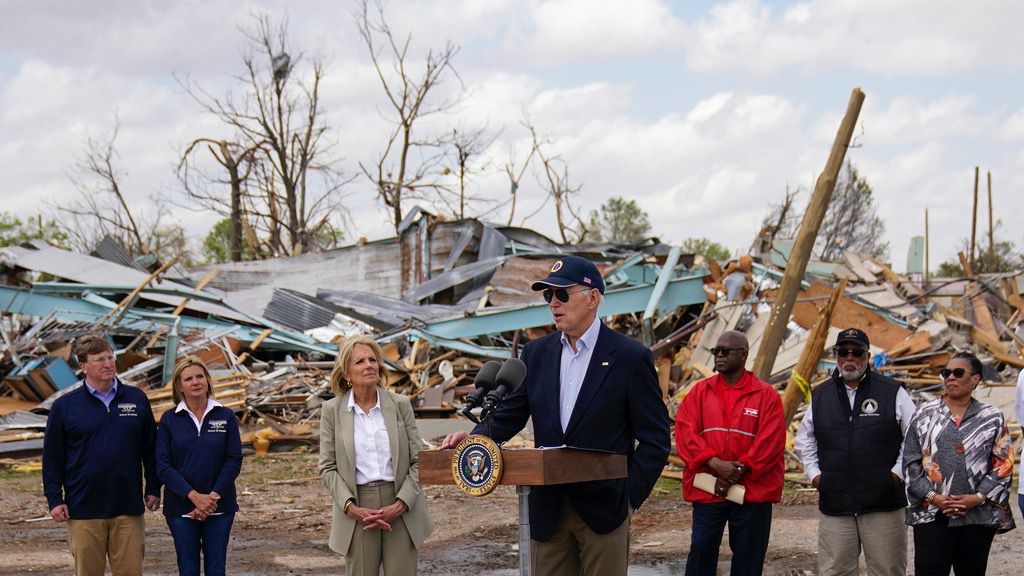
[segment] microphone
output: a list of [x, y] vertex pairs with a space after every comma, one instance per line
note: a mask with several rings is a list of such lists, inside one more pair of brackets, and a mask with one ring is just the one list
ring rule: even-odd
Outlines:
[[481, 408], [481, 419], [494, 410], [508, 392], [515, 390], [525, 379], [527, 370], [525, 363], [519, 359], [515, 358], [508, 360], [502, 365], [495, 378], [496, 385], [494, 389], [487, 393]]
[[475, 422], [478, 420], [471, 414], [471, 410], [480, 405], [486, 395], [495, 385], [495, 379], [502, 365], [496, 360], [492, 360], [485, 363], [478, 372], [474, 380], [476, 388], [474, 391], [467, 395], [464, 408], [462, 414]]

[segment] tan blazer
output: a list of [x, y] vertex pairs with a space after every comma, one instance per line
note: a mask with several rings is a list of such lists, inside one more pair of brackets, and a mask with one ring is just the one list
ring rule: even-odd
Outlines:
[[[329, 547], [340, 555], [347, 553], [357, 522], [343, 513], [343, 506], [348, 499], [356, 497], [354, 450], [354, 417], [348, 406], [350, 392], [325, 402], [321, 411], [319, 476], [333, 497], [333, 511]], [[418, 481], [418, 453], [423, 445], [409, 400], [404, 396], [378, 388], [381, 409], [390, 444], [390, 450], [395, 476], [395, 489], [397, 497], [407, 504], [409, 509], [402, 517], [416, 548], [435, 528]]]

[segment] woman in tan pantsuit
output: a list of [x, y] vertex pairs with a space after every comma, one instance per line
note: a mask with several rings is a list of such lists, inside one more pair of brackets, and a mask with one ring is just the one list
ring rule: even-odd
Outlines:
[[422, 445], [411, 405], [407, 398], [387, 390], [381, 348], [369, 337], [347, 339], [340, 351], [330, 377], [335, 397], [324, 404], [321, 417], [319, 475], [333, 497], [333, 513], [329, 545], [332, 550], [346, 556], [346, 575], [377, 576], [382, 566], [385, 576], [416, 575], [417, 550], [434, 526], [418, 481], [418, 453]]

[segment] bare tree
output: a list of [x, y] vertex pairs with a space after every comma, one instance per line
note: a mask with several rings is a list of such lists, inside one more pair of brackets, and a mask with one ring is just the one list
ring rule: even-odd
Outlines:
[[527, 118], [523, 122], [531, 134], [531, 154], [535, 154], [541, 165], [536, 175], [538, 183], [547, 193], [547, 197], [535, 211], [523, 219], [524, 223], [542, 210], [550, 199], [554, 203], [556, 221], [563, 243], [574, 243], [586, 241], [588, 226], [572, 203], [572, 199], [582, 188], [581, 184], [572, 185], [569, 176], [568, 165], [561, 156], [553, 153], [548, 150], [554, 143], [552, 139], [539, 137], [536, 129]]
[[[222, 139], [196, 138], [186, 148], [182, 154], [177, 167], [177, 174], [184, 187], [187, 199], [226, 217], [230, 220], [229, 243], [229, 260], [235, 262], [242, 261], [243, 230], [246, 220], [242, 207], [243, 196], [250, 194], [247, 189], [257, 155], [262, 152], [262, 143], [244, 147], [238, 143]], [[210, 173], [197, 165], [194, 157], [204, 148], [227, 173], [226, 177]], [[230, 188], [229, 198], [225, 199], [221, 188], [224, 184]]]
[[[187, 78], [178, 80], [186, 92], [207, 112], [218, 118], [237, 135], [228, 147], [230, 161], [222, 147], [217, 161], [229, 171], [228, 183], [233, 181], [230, 165], [240, 166], [251, 161], [251, 186], [239, 186], [239, 220], [244, 223], [248, 214], [252, 225], [264, 235], [265, 255], [290, 255], [322, 247], [325, 239], [337, 238], [338, 232], [331, 222], [332, 211], [342, 211], [340, 190], [349, 180], [329, 156], [334, 144], [327, 139], [329, 129], [323, 118], [319, 90], [325, 67], [319, 57], [308, 60], [291, 46], [287, 21], [275, 26], [267, 15], [257, 14], [252, 27], [241, 29], [249, 44], [243, 58], [244, 74], [236, 79], [246, 87], [242, 97], [215, 97]], [[213, 142], [224, 140], [202, 137]]]
[[454, 170], [445, 167], [443, 174], [453, 176], [456, 181], [453, 190], [457, 203], [457, 208], [450, 203], [445, 195], [440, 196], [442, 200], [458, 219], [466, 218], [466, 211], [467, 203], [482, 200], [475, 195], [467, 192], [467, 182], [473, 175], [486, 171], [488, 167], [487, 161], [479, 162], [478, 160], [497, 138], [498, 134], [488, 134], [485, 126], [471, 129], [453, 129], [448, 142], [448, 153], [449, 159], [454, 166]]
[[782, 237], [786, 238], [794, 236], [800, 223], [799, 214], [796, 209], [795, 202], [797, 195], [801, 192], [801, 188], [791, 189], [787, 186], [783, 200], [779, 204], [769, 203], [769, 211], [762, 220], [759, 234], [755, 242], [755, 252], [761, 254], [767, 253], [771, 248], [776, 238]]
[[874, 257], [886, 257], [889, 246], [888, 242], [881, 242], [885, 232], [885, 224], [877, 214], [872, 187], [848, 161], [838, 179], [816, 242], [816, 254], [823, 261], [833, 261], [839, 258], [845, 251], [850, 250]]
[[181, 253], [185, 247], [184, 231], [178, 225], [162, 226], [161, 221], [168, 213], [160, 198], [152, 197], [153, 210], [147, 215], [138, 206], [133, 209], [122, 186], [123, 173], [118, 166], [120, 156], [115, 146], [120, 127], [117, 119], [108, 139], [97, 139], [87, 135], [84, 143], [82, 156], [72, 166], [69, 178], [78, 194], [76, 199], [68, 202], [52, 202], [52, 208], [56, 213], [57, 225], [67, 237], [72, 249], [89, 253], [103, 237], [109, 235], [124, 245], [133, 256], [153, 254], [160, 258], [167, 258]]
[[369, 0], [362, 0], [356, 13], [357, 27], [367, 49], [391, 110], [385, 117], [394, 125], [384, 148], [372, 165], [359, 163], [363, 173], [374, 184], [378, 197], [391, 212], [391, 217], [396, 233], [403, 216], [403, 201], [407, 199], [433, 199], [443, 191], [441, 168], [445, 136], [421, 137], [417, 129], [428, 116], [453, 109], [459, 99], [441, 99], [436, 102], [430, 97], [443, 82], [448, 74], [458, 77], [452, 64], [459, 48], [449, 41], [439, 50], [429, 49], [422, 63], [422, 69], [418, 74], [412, 71], [413, 64], [409, 55], [412, 35], [406, 35], [403, 41], [398, 39], [387, 24], [381, 2], [375, 2], [372, 15]]
[[519, 122], [531, 132], [531, 147], [521, 166], [517, 166], [517, 161], [514, 154], [514, 150], [510, 150], [509, 156], [509, 161], [504, 165], [504, 169], [509, 179], [510, 189], [510, 198], [511, 204], [507, 224], [511, 227], [515, 215], [517, 195], [521, 181], [538, 150], [538, 140], [536, 136], [535, 130], [530, 122], [528, 117], [524, 113], [524, 119]]

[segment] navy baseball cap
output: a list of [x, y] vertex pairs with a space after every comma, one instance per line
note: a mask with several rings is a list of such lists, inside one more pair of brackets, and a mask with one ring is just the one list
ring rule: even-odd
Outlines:
[[605, 284], [595, 265], [587, 259], [579, 256], [565, 256], [553, 264], [547, 277], [532, 284], [532, 289], [537, 292], [549, 287], [559, 287], [564, 288], [578, 284], [597, 289], [603, 294], [605, 290]]
[[843, 344], [855, 344], [865, 348], [869, 348], [869, 340], [867, 334], [861, 330], [854, 328], [849, 328], [839, 333], [836, 342], [836, 346]]

